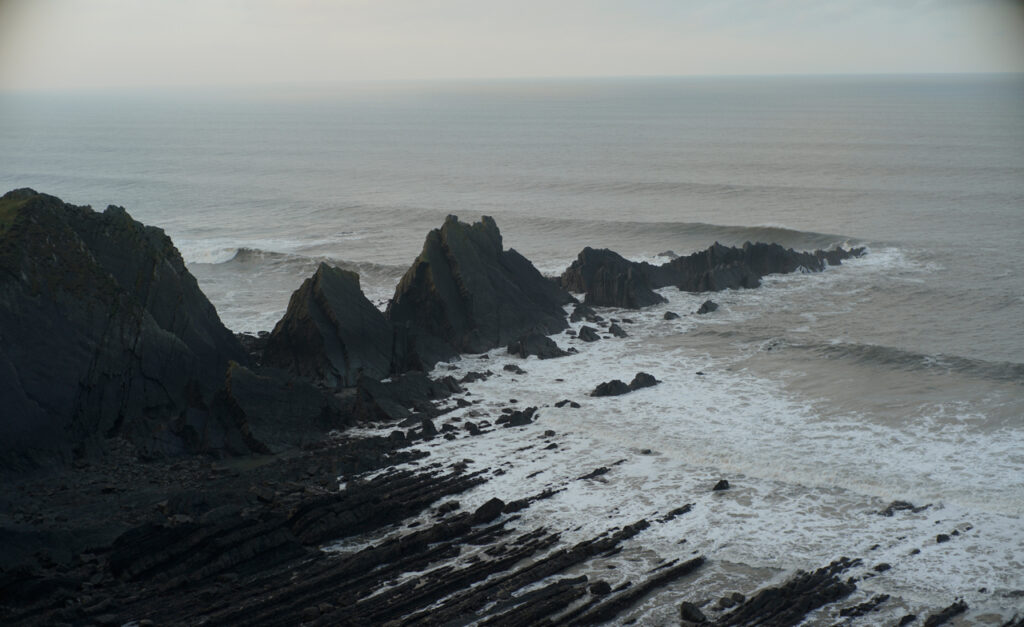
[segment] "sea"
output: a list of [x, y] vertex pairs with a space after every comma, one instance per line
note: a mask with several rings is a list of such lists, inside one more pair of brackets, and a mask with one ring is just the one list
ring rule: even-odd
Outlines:
[[[839, 618], [827, 608], [811, 615], [807, 624], [893, 624], [906, 614], [926, 615], [961, 598], [971, 607], [952, 624], [1000, 624], [1024, 608], [1024, 75], [886, 75], [861, 76], [646, 78], [357, 83], [244, 88], [26, 93], [0, 92], [0, 192], [27, 186], [99, 210], [112, 203], [168, 233], [229, 329], [246, 332], [271, 331], [298, 285], [323, 261], [359, 272], [364, 293], [383, 309], [427, 235], [451, 213], [468, 222], [493, 215], [505, 240], [546, 274], [559, 275], [585, 246], [610, 248], [631, 259], [659, 262], [718, 243], [775, 242], [800, 250], [864, 245], [867, 255], [821, 272], [766, 277], [761, 288], [696, 295], [665, 287], [666, 304], [637, 311], [606, 310], [630, 335], [586, 344], [562, 334], [555, 338], [579, 353], [556, 360], [514, 359], [501, 349], [438, 366], [438, 375], [490, 370], [496, 375], [465, 386], [479, 403], [450, 416], [495, 416], [512, 402], [541, 408], [532, 427], [431, 444], [432, 459], [471, 459], [475, 467], [507, 470], [462, 498], [465, 507], [493, 497], [519, 498], [525, 485], [563, 490], [531, 507], [520, 522], [563, 530], [567, 542], [692, 503], [692, 511], [635, 537], [608, 570], [614, 585], [669, 560], [700, 553], [709, 563], [696, 575], [650, 597], [618, 620], [672, 625], [680, 600], [700, 601], [775, 583], [843, 556], [863, 559], [851, 604], [885, 593], [891, 598], [866, 618]], [[629, 380], [639, 370], [655, 375], [660, 385], [617, 398], [589, 398], [595, 384], [614, 378]], [[558, 450], [542, 449], [531, 429], [558, 433]], [[926, 509], [878, 514], [897, 499]], [[598, 480], [575, 480], [601, 465], [612, 469]], [[693, 313], [709, 297], [721, 306], [711, 315]], [[714, 494], [710, 487], [724, 477], [732, 489]], [[553, 407], [561, 399], [576, 400], [582, 408]], [[526, 376], [502, 370], [507, 363], [520, 364]]]

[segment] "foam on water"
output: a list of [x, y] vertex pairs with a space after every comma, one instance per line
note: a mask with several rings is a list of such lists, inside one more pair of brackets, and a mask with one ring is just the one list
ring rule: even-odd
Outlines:
[[[1012, 612], [1014, 601], [1002, 593], [1024, 588], [1024, 537], [1018, 532], [1024, 509], [1024, 486], [1018, 481], [1024, 462], [1024, 439], [1018, 429], [978, 430], [970, 405], [936, 404], [913, 408], [914, 419], [895, 425], [853, 413], [820, 412], [820, 405], [787, 393], [778, 383], [710, 354], [696, 354], [678, 342], [701, 324], [728, 324], [729, 314], [716, 321], [691, 315], [675, 321], [663, 321], [664, 310], [693, 311], [705, 297], [666, 289], [667, 304], [640, 311], [604, 311], [605, 316], [633, 321], [621, 324], [631, 335], [624, 339], [607, 338], [590, 344], [563, 335], [554, 337], [564, 348], [575, 347], [580, 353], [552, 360], [518, 360], [497, 349], [484, 358], [468, 357], [438, 372], [459, 377], [473, 370], [491, 370], [495, 376], [466, 386], [478, 404], [454, 411], [444, 419], [460, 425], [464, 420], [495, 419], [511, 397], [518, 407], [540, 406], [538, 422], [531, 426], [427, 444], [432, 454], [425, 463], [471, 459], [470, 470], [488, 468], [506, 471], [460, 498], [464, 507], [476, 507], [491, 497], [518, 498], [549, 488], [562, 490], [554, 497], [533, 503], [518, 526], [543, 525], [562, 532], [563, 541], [575, 542], [642, 518], [652, 519], [688, 502], [694, 510], [668, 523], [657, 524], [630, 542], [613, 578], [632, 579], [667, 559], [688, 557], [695, 551], [708, 557], [711, 564], [686, 587], [687, 598], [723, 594], [730, 589], [748, 590], [798, 569], [816, 569], [843, 555], [864, 558], [863, 575], [879, 562], [893, 563], [893, 569], [861, 583], [858, 595], [886, 592], [900, 599], [874, 618], [898, 619], [901, 611], [931, 611], [964, 594], [974, 611]], [[620, 397], [592, 398], [587, 395], [598, 383], [615, 377], [628, 381], [638, 370], [652, 373], [661, 384]], [[878, 515], [888, 502], [899, 499], [932, 506], [920, 514]], [[636, 611], [648, 620], [669, 619], [657, 594]], [[713, 494], [710, 487], [722, 476], [731, 480], [732, 490]], [[593, 480], [576, 479], [602, 465], [611, 471]], [[726, 302], [764, 293], [744, 291], [722, 294]], [[577, 400], [582, 409], [553, 407], [562, 398]], [[501, 369], [514, 362], [529, 373], [520, 377]], [[952, 542], [936, 545], [936, 534], [958, 532]], [[543, 448], [549, 439], [559, 445], [554, 451]], [[543, 438], [545, 429], [555, 430], [557, 437]], [[831, 280], [827, 274], [799, 278]]]

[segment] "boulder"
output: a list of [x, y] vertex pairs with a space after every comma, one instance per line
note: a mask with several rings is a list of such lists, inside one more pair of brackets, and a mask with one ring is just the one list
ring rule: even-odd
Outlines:
[[602, 321], [602, 317], [598, 315], [594, 309], [582, 303], [576, 303], [570, 316], [570, 322], [579, 322], [585, 320], [592, 323], [596, 323]]
[[716, 483], [712, 489], [714, 491], [722, 491], [727, 490], [731, 487], [727, 479], [721, 479]]
[[583, 341], [588, 342], [593, 342], [599, 340], [600, 338], [595, 329], [591, 327], [585, 325], [580, 328], [578, 335], [578, 338]]
[[707, 618], [699, 608], [694, 604], [690, 602], [683, 602], [680, 606], [680, 616], [684, 624], [701, 624], [707, 622]]
[[134, 221], [124, 208], [111, 206], [102, 213], [62, 202], [57, 198], [22, 188], [0, 197], [0, 403], [5, 419], [0, 422], [0, 469], [30, 468], [103, 452], [113, 437], [129, 439], [144, 456], [201, 452], [246, 452], [239, 427], [210, 412], [209, 404], [215, 392], [222, 387], [229, 360], [245, 364], [249, 357], [231, 332], [225, 328], [169, 238], [159, 229]]
[[628, 336], [628, 334], [622, 327], [615, 323], [611, 323], [608, 330], [612, 335], [619, 338], [623, 338]]
[[642, 372], [638, 372], [629, 385], [630, 392], [640, 389], [656, 385], [661, 382], [657, 380], [652, 375]]
[[556, 358], [568, 355], [568, 353], [559, 348], [557, 344], [549, 337], [537, 333], [533, 333], [522, 337], [508, 345], [507, 349], [508, 353], [520, 357], [525, 358], [530, 355], [534, 355], [542, 359]]
[[696, 313], [702, 315], [716, 311], [719, 307], [718, 304], [710, 300], [706, 300], [698, 309]]
[[595, 249], [588, 247], [583, 249], [567, 270], [561, 275], [561, 286], [572, 292], [586, 292], [584, 304], [592, 306], [609, 306], [631, 308], [638, 308], [663, 302], [666, 300], [652, 290], [648, 276], [648, 267], [653, 268], [650, 264], [632, 262], [607, 249]]
[[544, 278], [528, 260], [513, 249], [503, 250], [501, 234], [493, 219], [486, 216], [472, 225], [461, 222], [454, 216], [449, 216], [441, 228], [433, 230], [428, 234], [422, 251], [399, 283], [387, 311], [387, 317], [396, 327], [406, 329], [415, 339], [416, 351], [425, 366], [453, 358], [460, 353], [481, 353], [509, 343], [530, 333], [550, 334], [560, 332], [568, 326], [563, 306], [574, 301], [572, 297], [555, 283]]
[[666, 311], [663, 317], [664, 320], [673, 320], [678, 319], [680, 318], [679, 314], [676, 313], [671, 311]]
[[537, 407], [529, 407], [520, 411], [511, 411], [500, 418], [495, 422], [498, 424], [503, 424], [504, 427], [525, 426], [531, 424], [537, 411]]
[[631, 391], [629, 385], [619, 379], [614, 379], [610, 381], [601, 383], [591, 392], [590, 396], [595, 397], [615, 396], [625, 394]]
[[361, 292], [359, 274], [321, 263], [313, 275], [292, 294], [287, 311], [267, 339], [263, 353], [263, 363], [288, 370], [331, 388], [355, 386], [361, 375], [380, 379], [395, 373], [418, 368], [418, 361], [412, 353], [404, 333], [397, 332], [378, 309]]

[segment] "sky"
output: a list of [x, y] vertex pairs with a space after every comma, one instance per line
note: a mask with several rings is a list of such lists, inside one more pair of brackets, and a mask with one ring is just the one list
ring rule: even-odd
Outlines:
[[231, 86], [324, 83], [369, 80], [629, 76], [1024, 72], [1024, 0], [0, 0], [0, 90], [48, 90], [192, 86]]

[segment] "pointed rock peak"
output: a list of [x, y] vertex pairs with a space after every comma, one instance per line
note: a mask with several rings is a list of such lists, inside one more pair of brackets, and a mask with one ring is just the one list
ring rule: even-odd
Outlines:
[[349, 281], [354, 282], [356, 287], [360, 288], [360, 277], [357, 272], [346, 270], [336, 266], [333, 266], [325, 262], [321, 262], [317, 268], [313, 276], [313, 281], [319, 283], [323, 281]]
[[440, 231], [441, 240], [448, 246], [458, 246], [464, 242], [473, 244], [482, 250], [487, 250], [499, 255], [503, 250], [503, 245], [501, 233], [494, 219], [489, 216], [482, 216], [480, 221], [471, 224], [459, 221], [455, 215], [448, 215]]

